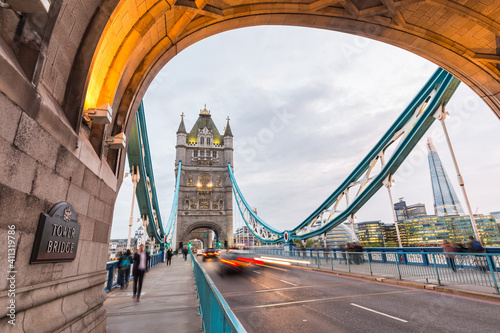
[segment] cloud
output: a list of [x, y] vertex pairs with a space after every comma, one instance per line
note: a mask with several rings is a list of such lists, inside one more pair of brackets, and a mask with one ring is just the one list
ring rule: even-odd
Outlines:
[[[236, 179], [248, 201], [270, 225], [282, 230], [293, 228], [332, 193], [381, 137], [436, 69], [436, 65], [398, 48], [356, 36], [315, 29], [287, 27], [252, 27], [223, 33], [199, 42], [185, 50], [169, 62], [152, 83], [144, 99], [155, 177], [163, 221], [168, 218], [173, 197], [176, 133], [183, 111], [188, 130], [192, 127], [205, 103], [221, 132], [229, 115], [235, 143], [234, 162]], [[500, 139], [500, 124], [491, 111], [469, 88], [462, 84], [447, 107], [452, 116], [448, 121], [450, 134], [473, 207], [484, 213], [500, 209], [498, 201], [500, 154], [497, 145]], [[393, 200], [404, 196], [408, 204], [425, 202], [428, 213], [432, 213], [432, 195], [424, 139], [420, 144], [422, 153], [415, 149], [395, 175], [396, 184], [393, 188]], [[393, 221], [387, 189], [383, 188], [357, 214], [358, 221], [371, 220]], [[127, 223], [130, 213], [131, 187], [126, 179], [116, 203], [112, 237], [126, 237]], [[436, 146], [457, 193], [461, 196], [446, 142], [437, 140]], [[436, 121], [430, 130], [437, 138], [442, 130]], [[133, 219], [139, 216], [136, 208]]]

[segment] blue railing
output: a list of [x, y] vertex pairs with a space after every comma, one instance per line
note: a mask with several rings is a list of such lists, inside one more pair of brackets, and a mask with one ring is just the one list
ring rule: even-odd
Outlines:
[[399, 279], [408, 278], [415, 278], [441, 285], [445, 282], [458, 285], [471, 285], [493, 287], [498, 295], [500, 292], [499, 287], [500, 281], [500, 254], [494, 249], [489, 253], [443, 253], [440, 248], [412, 248], [411, 250], [419, 249], [418, 253], [399, 248], [388, 248], [380, 249], [368, 248], [361, 252], [342, 251], [338, 249], [327, 250], [321, 249], [297, 249], [261, 248], [257, 247], [253, 249], [256, 254], [287, 258], [302, 259], [293, 263], [297, 265], [317, 266], [317, 268], [334, 270], [388, 277], [393, 276]]
[[[106, 269], [108, 273], [108, 277], [105, 286], [105, 292], [108, 292], [117, 287], [120, 286], [120, 279], [119, 270], [117, 266], [118, 260], [107, 262]], [[148, 265], [148, 269], [149, 269], [164, 261], [165, 260], [164, 251], [161, 251], [158, 253], [150, 256], [150, 259]], [[133, 263], [130, 268], [130, 272], [129, 281], [132, 277]]]
[[203, 327], [203, 331], [207, 333], [218, 333], [247, 332], [245, 330], [228, 305], [206, 272], [199, 264], [191, 252], [191, 257], [200, 306], [200, 312], [202, 316]]

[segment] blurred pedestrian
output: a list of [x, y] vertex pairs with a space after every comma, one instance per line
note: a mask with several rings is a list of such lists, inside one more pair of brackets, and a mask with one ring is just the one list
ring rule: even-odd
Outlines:
[[354, 258], [355, 264], [359, 265], [359, 264], [363, 263], [363, 249], [362, 245], [358, 242], [353, 244], [353, 249], [355, 253], [354, 254]]
[[137, 251], [134, 255], [133, 259], [134, 263], [133, 270], [134, 283], [133, 288], [133, 294], [132, 298], [136, 298], [139, 303], [140, 299], [141, 293], [144, 276], [148, 266], [149, 258], [149, 253], [144, 251], [144, 245], [140, 244], [138, 252]]
[[188, 249], [187, 248], [183, 248], [182, 251], [183, 256], [185, 261], [187, 260]]
[[471, 235], [467, 244], [467, 246], [470, 252], [476, 254], [474, 258], [476, 265], [481, 271], [486, 272], [487, 270], [487, 266], [486, 259], [484, 255], [485, 250], [479, 241], [474, 238], [475, 237]]
[[346, 251], [346, 246], [343, 244], [342, 243], [339, 247], [339, 252], [340, 250], [342, 258], [341, 262], [342, 264], [342, 260], [344, 261], [347, 266]]
[[445, 254], [445, 257], [449, 267], [455, 272], [456, 272], [456, 267], [455, 262], [454, 255], [449, 253], [455, 253], [457, 248], [456, 247], [456, 246], [447, 240], [445, 238], [442, 245], [440, 246]]
[[118, 265], [119, 269], [120, 279], [120, 283], [121, 289], [127, 288], [128, 286], [129, 279], [130, 275], [130, 267], [132, 263], [132, 259], [131, 252], [130, 250], [127, 250], [120, 258]]
[[167, 251], [167, 265], [171, 265], [171, 260], [173, 255], [173, 251], [170, 247]]
[[349, 263], [353, 263], [354, 259], [354, 251], [355, 253], [354, 244], [349, 242], [348, 241], [346, 248], [347, 253], [348, 251], [348, 259]]

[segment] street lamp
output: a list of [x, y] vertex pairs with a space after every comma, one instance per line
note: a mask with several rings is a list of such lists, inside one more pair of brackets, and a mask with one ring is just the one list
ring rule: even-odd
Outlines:
[[129, 222], [129, 228], [127, 244], [127, 249], [130, 249], [131, 233], [132, 229], [133, 219], [134, 203], [136, 192], [136, 186], [140, 179], [139, 168], [138, 166], [132, 166], [132, 170], [131, 177], [133, 184], [133, 192], [132, 197], [131, 212]]

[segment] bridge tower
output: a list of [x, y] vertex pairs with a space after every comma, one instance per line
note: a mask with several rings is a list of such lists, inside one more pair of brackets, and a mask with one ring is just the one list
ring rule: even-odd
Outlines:
[[183, 113], [177, 134], [175, 173], [178, 172], [179, 161], [182, 161], [182, 171], [179, 191], [178, 212], [176, 233], [177, 247], [182, 243], [186, 247], [189, 240], [195, 238], [202, 239], [205, 247], [211, 247], [211, 230], [215, 235], [215, 241], [220, 241], [223, 246], [233, 246], [232, 192], [227, 166], [229, 162], [233, 166], [233, 137], [228, 119], [223, 135], [220, 134], [205, 105], [204, 109], [200, 111], [199, 117], [189, 133], [186, 131]]

